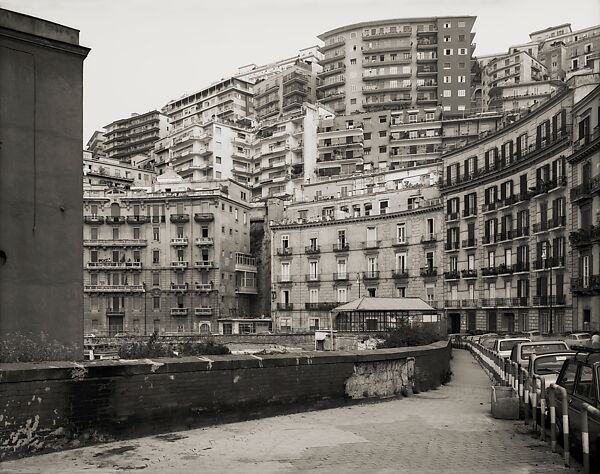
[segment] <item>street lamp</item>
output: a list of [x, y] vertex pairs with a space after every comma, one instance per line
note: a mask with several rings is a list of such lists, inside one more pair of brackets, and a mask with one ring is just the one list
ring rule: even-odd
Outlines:
[[549, 318], [549, 332], [551, 336], [553, 333], [553, 304], [552, 300], [553, 296], [552, 279], [552, 268], [553, 264], [551, 254], [552, 247], [550, 242], [547, 242], [542, 248], [542, 258], [544, 262], [548, 265], [549, 269]]
[[144, 335], [147, 336], [147, 310], [146, 299], [147, 295], [146, 292], [146, 286], [145, 282], [142, 282], [144, 293]]
[[360, 272], [361, 271], [357, 272], [357, 276], [358, 294], [358, 298], [362, 297], [361, 296], [361, 283]]

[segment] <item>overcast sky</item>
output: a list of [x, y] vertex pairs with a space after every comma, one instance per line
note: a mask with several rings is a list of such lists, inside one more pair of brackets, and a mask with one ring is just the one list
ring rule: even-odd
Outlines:
[[212, 82], [235, 72], [239, 66], [252, 63], [261, 64], [296, 55], [299, 49], [318, 44], [317, 35], [330, 29], [352, 23], [377, 19], [453, 15], [476, 15], [476, 55], [501, 52], [511, 45], [527, 41], [530, 32], [566, 22], [571, 23], [574, 30], [600, 23], [600, 2], [596, 0], [303, 0], [12, 0], [0, 0], [0, 6], [69, 26], [80, 30], [80, 43], [92, 49], [84, 64], [84, 145], [93, 131], [119, 118], [160, 108], [170, 100], [202, 88]]

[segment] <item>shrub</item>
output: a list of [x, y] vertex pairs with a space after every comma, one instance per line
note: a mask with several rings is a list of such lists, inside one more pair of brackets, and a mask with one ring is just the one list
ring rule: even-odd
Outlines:
[[154, 332], [147, 341], [143, 341], [124, 344], [119, 349], [119, 357], [123, 359], [132, 359], [192, 356], [203, 355], [230, 354], [229, 348], [223, 345], [215, 343], [212, 339], [205, 342], [194, 342], [191, 338], [183, 343], [171, 344], [159, 341], [158, 333]]
[[65, 345], [55, 340], [51, 339], [43, 331], [37, 336], [30, 334], [24, 334], [16, 332], [6, 334], [0, 337], [0, 363], [19, 362], [35, 362], [65, 360], [80, 360], [84, 357], [81, 348], [76, 345]]
[[384, 341], [378, 344], [378, 348], [387, 348], [404, 347], [426, 345], [441, 340], [440, 336], [434, 327], [428, 326], [411, 326], [407, 324], [398, 328], [398, 329], [381, 334], [380, 336]]

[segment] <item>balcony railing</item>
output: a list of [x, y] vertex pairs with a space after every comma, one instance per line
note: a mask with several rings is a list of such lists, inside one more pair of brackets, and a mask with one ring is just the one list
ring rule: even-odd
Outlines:
[[512, 265], [504, 264], [500, 264], [497, 268], [497, 273], [500, 275], [512, 274], [514, 270]]
[[372, 280], [380, 278], [379, 277], [379, 273], [381, 272], [374, 270], [370, 271], [367, 271], [363, 272], [362, 277], [363, 275], [363, 279], [368, 280]]
[[495, 266], [493, 267], [485, 267], [481, 269], [481, 272], [482, 276], [486, 277], [489, 276], [497, 276], [498, 274], [498, 270]]
[[308, 282], [319, 282], [320, 280], [320, 274], [305, 274], [305, 281]]
[[349, 251], [349, 244], [347, 243], [337, 243], [333, 245], [333, 251], [336, 252], [345, 252]]
[[214, 214], [212, 213], [195, 213], [194, 216], [194, 221], [197, 222], [209, 222], [214, 220]]
[[433, 244], [437, 242], [437, 235], [435, 234], [428, 234], [421, 236], [421, 243], [424, 244]]
[[103, 224], [104, 222], [104, 216], [92, 215], [85, 215], [84, 218], [84, 223], [89, 224]]
[[277, 303], [277, 310], [281, 310], [288, 311], [293, 310], [293, 306], [295, 306], [291, 303]]
[[215, 286], [211, 283], [195, 283], [194, 286], [194, 290], [200, 292], [209, 292], [213, 290]]
[[210, 269], [214, 267], [214, 261], [212, 260], [198, 260], [200, 261], [195, 261], [194, 266], [198, 269]]
[[108, 261], [99, 261], [95, 262], [87, 262], [87, 268], [91, 270], [140, 270], [142, 267], [142, 263], [139, 261], [118, 262]]
[[463, 269], [461, 272], [463, 278], [467, 279], [472, 278], [477, 278], [477, 270], [475, 269]]
[[173, 223], [186, 223], [190, 221], [190, 218], [189, 214], [172, 214], [170, 217], [170, 221]]
[[392, 278], [397, 279], [405, 279], [409, 278], [409, 273], [407, 270], [403, 269], [400, 270], [392, 271]]
[[533, 296], [533, 306], [540, 306], [561, 305], [566, 305], [566, 295], [542, 295], [540, 296]]
[[513, 238], [519, 238], [529, 236], [529, 227], [517, 227], [517, 228], [513, 230]]
[[292, 254], [292, 248], [290, 247], [286, 247], [282, 248], [277, 248], [277, 255], [280, 256], [291, 256]]
[[175, 308], [171, 308], [170, 311], [171, 316], [187, 316], [189, 311], [189, 308], [182, 308], [179, 307]]
[[131, 215], [126, 218], [128, 224], [143, 224], [151, 221], [149, 216], [134, 215], [132, 217]]
[[496, 240], [497, 242], [501, 242], [511, 240], [513, 239], [513, 231], [511, 230], [504, 230], [506, 231], [499, 232], [496, 236]]
[[465, 218], [476, 217], [477, 215], [477, 210], [473, 208], [474, 209], [467, 209], [463, 210], [463, 217]]
[[397, 240], [392, 243], [393, 246], [398, 247], [409, 245], [409, 240], [406, 238], [402, 239], [404, 240]]
[[171, 245], [174, 246], [187, 246], [189, 242], [187, 237], [179, 237], [175, 238], [172, 238], [171, 241]]
[[125, 216], [107, 216], [105, 219], [106, 224], [114, 224], [112, 225], [119, 224], [123, 224], [127, 221], [126, 220]]
[[115, 240], [101, 239], [97, 239], [91, 240], [84, 240], [84, 246], [89, 247], [142, 247], [147, 246], [147, 240], [143, 239], [119, 239]]
[[87, 284], [83, 286], [85, 292], [125, 293], [136, 292], [144, 292], [144, 285], [103, 285], [91, 284]]
[[446, 242], [445, 245], [445, 250], [448, 251], [452, 251], [459, 250], [460, 246], [458, 241], [456, 242]]
[[453, 271], [444, 272], [444, 279], [447, 280], [456, 280], [460, 279], [460, 274], [458, 270], [451, 270]]
[[305, 249], [305, 254], [309, 255], [313, 255], [321, 253], [320, 252], [320, 248], [317, 244], [317, 246], [306, 246]]
[[530, 263], [518, 262], [513, 266], [513, 272], [515, 273], [522, 272], [526, 272], [530, 271]]
[[420, 269], [420, 273], [421, 277], [437, 277], [437, 267], [423, 267]]
[[333, 279], [336, 281], [345, 281], [349, 279], [349, 275], [348, 272], [335, 272], [337, 273], [333, 273]]
[[172, 291], [179, 291], [183, 292], [188, 290], [188, 283], [171, 283], [170, 287]]
[[371, 241], [367, 241], [363, 242], [363, 248], [366, 249], [376, 249], [380, 247], [381, 243], [381, 241], [379, 240], [375, 240]]
[[472, 248], [476, 246], [477, 244], [477, 239], [473, 238], [470, 238], [462, 241], [462, 247], [465, 248]]
[[194, 314], [197, 316], [212, 316], [212, 307], [196, 307], [194, 310]]
[[460, 213], [458, 212], [454, 212], [446, 214], [446, 221], [454, 221], [459, 219], [460, 215]]
[[175, 269], [184, 270], [188, 267], [189, 262], [187, 261], [181, 261], [177, 260], [179, 261], [172, 261], [171, 264], [171, 268]]
[[461, 306], [461, 300], [455, 299], [457, 300], [444, 300], [444, 307], [447, 308], [460, 308]]
[[573, 293], [588, 295], [600, 294], [600, 275], [595, 275], [587, 277], [571, 278], [571, 288]]
[[215, 243], [212, 237], [200, 237], [195, 239], [195, 245], [198, 246], [211, 246]]
[[464, 308], [476, 308], [480, 306], [479, 301], [476, 299], [463, 299], [461, 302], [461, 306]]

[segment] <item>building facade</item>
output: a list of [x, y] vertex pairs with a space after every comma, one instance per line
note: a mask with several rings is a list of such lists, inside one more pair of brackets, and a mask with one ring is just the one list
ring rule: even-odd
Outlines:
[[318, 36], [323, 41], [319, 92], [320, 102], [329, 104], [335, 112], [353, 113], [360, 111], [429, 107], [440, 105], [446, 113], [461, 113], [470, 109], [471, 97], [471, 65], [474, 46], [472, 28], [476, 17], [467, 16], [463, 17], [439, 17], [387, 20], [361, 23], [340, 27]]
[[570, 239], [573, 251], [571, 277], [571, 286], [573, 297], [573, 325], [575, 330], [600, 330], [600, 193], [600, 85], [574, 105], [573, 111], [573, 143], [572, 152], [567, 158], [570, 166], [571, 194], [571, 230]]
[[319, 51], [319, 47], [315, 45], [305, 48], [299, 50], [298, 55], [283, 59], [270, 63], [262, 65], [251, 64], [238, 68], [238, 72], [235, 77], [254, 83], [271, 77], [278, 74], [295, 65], [300, 61], [318, 66], [318, 62], [322, 55]]
[[571, 256], [568, 245], [567, 209], [568, 197], [566, 158], [570, 144], [570, 111], [573, 101], [573, 94], [568, 91], [554, 97], [534, 110], [527, 116], [482, 139], [444, 156], [444, 175], [441, 185], [445, 216], [443, 264], [445, 309], [451, 325], [466, 330], [505, 331], [539, 330], [545, 333], [572, 330], [571, 298], [569, 275]]
[[185, 182], [174, 172], [168, 171], [157, 178], [157, 182], [149, 188], [136, 190], [103, 189], [87, 191], [84, 196], [84, 317], [86, 334], [113, 334], [123, 333], [150, 334], [154, 331], [161, 333], [199, 333], [233, 332], [233, 327], [239, 328], [239, 320], [258, 316], [253, 313], [253, 301], [257, 294], [255, 258], [250, 255], [249, 189], [231, 180], [209, 181], [198, 183]]
[[[271, 239], [272, 315], [279, 331], [302, 331], [331, 327], [330, 309], [362, 296], [381, 297], [416, 296], [436, 306], [442, 294], [441, 276], [438, 272], [440, 253], [440, 235], [442, 210], [436, 187], [415, 184], [404, 189], [390, 190], [384, 184], [351, 190], [330, 183], [328, 189], [315, 184], [312, 190], [306, 190], [306, 198], [287, 206], [284, 217], [271, 225]], [[429, 182], [425, 173], [414, 182]]]
[[152, 166], [148, 162], [149, 159], [143, 155], [138, 157], [139, 163], [136, 163], [136, 157], [132, 158], [132, 164], [124, 163], [119, 160], [93, 155], [91, 151], [83, 150], [83, 177], [84, 189], [97, 186], [106, 186], [127, 189], [133, 186], [143, 186], [147, 187], [152, 184], [156, 176]]
[[155, 142], [166, 135], [167, 131], [167, 117], [158, 111], [154, 110], [143, 114], [133, 114], [129, 117], [115, 121], [104, 127], [104, 134], [103, 149], [107, 157], [130, 163], [132, 157], [141, 154], [149, 154], [154, 147]]
[[2, 144], [0, 167], [0, 312], [0, 335], [5, 336], [16, 332], [37, 339], [43, 334], [68, 346], [82, 347], [83, 323], [81, 317], [83, 304], [81, 267], [83, 250], [81, 238], [82, 188], [81, 166], [83, 115], [83, 63], [90, 49], [79, 45], [79, 30], [0, 8], [0, 89]]

